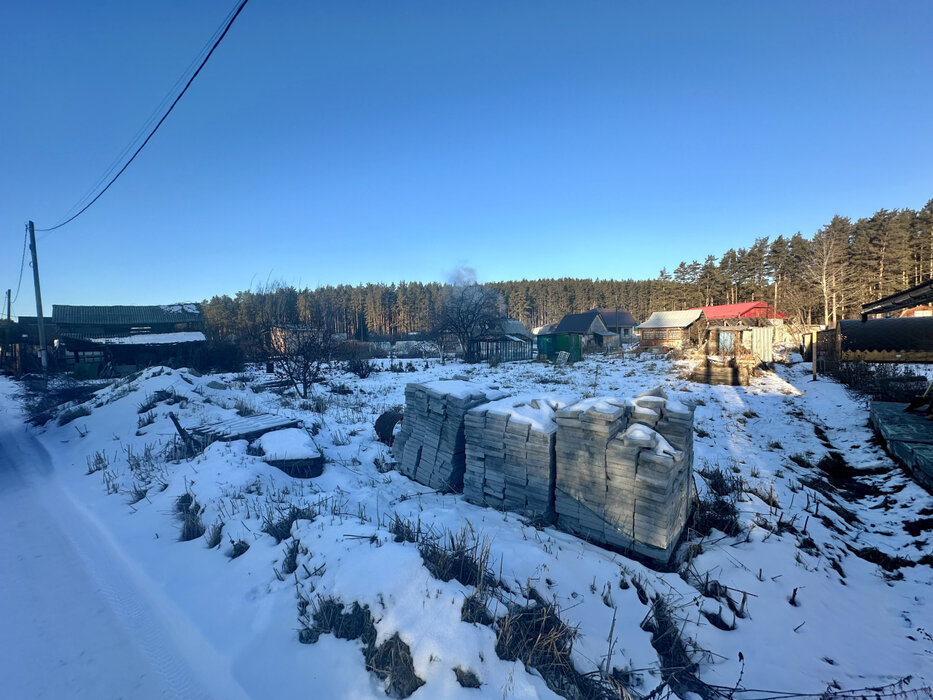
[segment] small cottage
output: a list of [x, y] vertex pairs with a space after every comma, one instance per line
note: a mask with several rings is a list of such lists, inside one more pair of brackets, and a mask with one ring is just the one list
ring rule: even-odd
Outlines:
[[699, 340], [702, 336], [706, 326], [706, 318], [703, 311], [698, 309], [688, 310], [653, 312], [649, 318], [638, 327], [642, 346], [649, 347], [658, 346], [672, 348], [681, 348], [690, 340]]
[[618, 347], [619, 342], [616, 334], [609, 330], [600, 315], [599, 311], [595, 309], [587, 312], [564, 315], [551, 334], [558, 335], [566, 334], [578, 336], [582, 353], [591, 352]]
[[627, 311], [621, 310], [617, 308], [596, 308], [597, 312], [608, 330], [619, 337], [619, 342], [624, 345], [637, 340], [635, 333], [636, 321], [632, 314]]

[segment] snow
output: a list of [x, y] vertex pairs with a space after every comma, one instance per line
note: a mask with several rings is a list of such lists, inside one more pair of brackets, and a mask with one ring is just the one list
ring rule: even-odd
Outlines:
[[506, 394], [491, 387], [484, 387], [472, 382], [461, 379], [445, 379], [425, 382], [421, 383], [428, 391], [432, 391], [438, 394], [446, 394], [458, 399], [491, 400], [501, 398]]
[[147, 345], [176, 344], [196, 342], [202, 342], [206, 340], [205, 335], [201, 332], [189, 331], [183, 332], [152, 334], [138, 334], [129, 336], [96, 338], [89, 339], [92, 342], [105, 345]]
[[658, 433], [645, 425], [634, 423], [621, 435], [626, 444], [634, 444], [639, 446], [654, 447], [657, 443]]
[[309, 459], [321, 457], [320, 451], [306, 431], [299, 428], [288, 428], [267, 433], [258, 438], [258, 442], [264, 453], [265, 458], [271, 461]]
[[[780, 366], [744, 387], [708, 386], [685, 381], [686, 364], [648, 356], [622, 359], [590, 358], [571, 367], [505, 362], [495, 368], [417, 360], [415, 372], [377, 371], [364, 380], [334, 369], [328, 380], [352, 388], [348, 396], [313, 387], [325, 410], [314, 412], [296, 396], [278, 394], [231, 375], [197, 376], [186, 371], [155, 368], [97, 391], [86, 404], [91, 413], [65, 425], [25, 426], [19, 414], [18, 384], [0, 378], [0, 555], [1, 675], [7, 697], [270, 697], [312, 693], [318, 697], [385, 698], [385, 683], [366, 670], [360, 642], [323, 634], [316, 644], [299, 644], [298, 596], [369, 605], [380, 642], [397, 632], [411, 649], [416, 674], [426, 682], [412, 698], [556, 697], [536, 671], [497, 657], [494, 629], [460, 620], [462, 602], [475, 587], [437, 579], [424, 566], [417, 544], [399, 540], [387, 529], [397, 516], [443, 538], [449, 533], [489, 546], [489, 569], [508, 586], [489, 600], [490, 613], [504, 615], [506, 602], [525, 605], [529, 589], [557, 605], [562, 619], [578, 630], [571, 659], [582, 674], [608, 667], [630, 672], [636, 698], [662, 685], [661, 660], [641, 622], [651, 614], [635, 587], [665, 599], [697, 662], [699, 679], [714, 686], [763, 689], [734, 695], [745, 700], [786, 692], [811, 693], [889, 684], [910, 675], [909, 691], [933, 685], [933, 584], [930, 531], [912, 535], [904, 525], [933, 515], [933, 498], [899, 470], [872, 440], [865, 402], [831, 380], [810, 381], [809, 365]], [[457, 494], [437, 494], [389, 469], [389, 450], [375, 440], [372, 423], [383, 410], [402, 403], [407, 381], [466, 398], [481, 394], [512, 419], [547, 428], [559, 406], [612, 414], [644, 391], [660, 385], [677, 412], [695, 405], [695, 468], [702, 472], [716, 468], [741, 480], [738, 536], [691, 534], [694, 557], [677, 572], [661, 572], [550, 527], [536, 528], [515, 515], [468, 504]], [[258, 412], [302, 419], [328, 461], [321, 477], [295, 480], [253, 454], [245, 442], [215, 443], [193, 460], [170, 460], [163, 452], [176, 435], [168, 411], [190, 426], [231, 418], [244, 403]], [[295, 574], [282, 573], [289, 540], [277, 544], [262, 526], [292, 505], [316, 510], [315, 520], [297, 520], [290, 531], [300, 543]], [[196, 499], [205, 528], [223, 522], [220, 546], [209, 550], [205, 537], [180, 543], [176, 501], [187, 492]], [[814, 465], [831, 450], [842, 454], [869, 492], [852, 496], [832, 486]], [[262, 450], [292, 457], [299, 448], [312, 452], [307, 432], [290, 428], [263, 436]], [[154, 422], [143, 426], [138, 406], [159, 389], [171, 389], [178, 400], [153, 407]], [[870, 547], [914, 563], [888, 572], [856, 553]], [[472, 669], [484, 683], [479, 691], [459, 687], [452, 668]], [[736, 615], [724, 596], [703, 595], [708, 580], [726, 586]], [[731, 632], [716, 628], [703, 613], [735, 625]], [[249, 543], [246, 553], [231, 560], [232, 542]], [[632, 436], [651, 437], [648, 427], [632, 425]], [[709, 493], [705, 477], [697, 474], [698, 492]], [[108, 468], [88, 473], [98, 456]]]
[[554, 418], [556, 411], [566, 406], [568, 398], [549, 394], [527, 394], [523, 395], [512, 396], [482, 404], [473, 411], [485, 411], [493, 414], [508, 416], [510, 422], [530, 425], [532, 430], [546, 434], [554, 433], [557, 428]]
[[184, 303], [182, 304], [163, 305], [159, 308], [168, 313], [179, 313], [200, 314], [200, 308], [197, 304], [189, 303]]

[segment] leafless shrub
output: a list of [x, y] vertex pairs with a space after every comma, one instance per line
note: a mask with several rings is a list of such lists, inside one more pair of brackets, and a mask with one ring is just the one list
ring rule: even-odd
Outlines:
[[372, 372], [376, 370], [376, 366], [368, 360], [362, 359], [352, 359], [346, 363], [345, 367], [346, 371], [354, 374], [361, 379], [365, 379], [370, 376]]

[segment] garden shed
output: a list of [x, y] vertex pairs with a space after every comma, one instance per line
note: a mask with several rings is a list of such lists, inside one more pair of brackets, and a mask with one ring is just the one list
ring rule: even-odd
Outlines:
[[538, 359], [554, 361], [560, 352], [568, 353], [568, 362], [576, 362], [582, 360], [581, 336], [577, 334], [561, 333], [553, 333], [549, 334], [538, 334], [537, 339]]
[[707, 355], [729, 355], [752, 354], [761, 362], [773, 362], [774, 356], [775, 328], [765, 320], [764, 323], [732, 323], [712, 325], [708, 328], [707, 343]]
[[686, 341], [693, 339], [701, 339], [706, 326], [706, 317], [701, 309], [653, 312], [649, 318], [639, 326], [641, 345], [646, 347], [659, 346], [675, 348], [683, 347]]

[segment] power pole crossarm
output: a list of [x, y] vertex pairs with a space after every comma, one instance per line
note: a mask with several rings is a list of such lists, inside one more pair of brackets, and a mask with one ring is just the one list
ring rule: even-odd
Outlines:
[[33, 271], [35, 290], [37, 314], [37, 322], [39, 341], [39, 353], [43, 372], [47, 372], [48, 364], [43, 312], [37, 256], [34, 222], [30, 220], [27, 225], [29, 237]]

